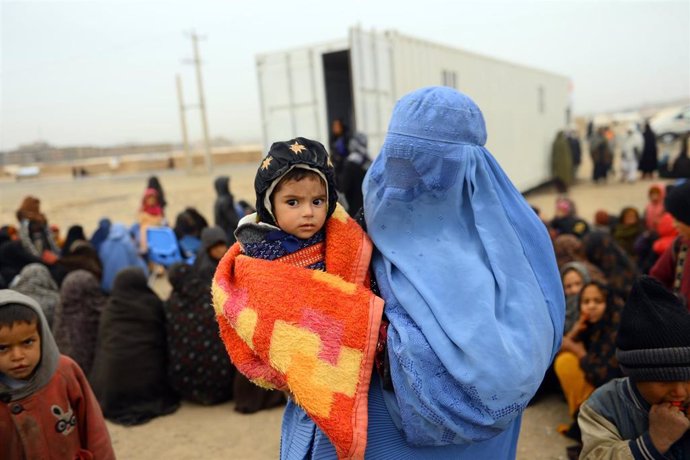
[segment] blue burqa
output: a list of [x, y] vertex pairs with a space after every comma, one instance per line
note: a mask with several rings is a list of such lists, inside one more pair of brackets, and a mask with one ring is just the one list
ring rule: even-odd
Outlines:
[[[390, 323], [387, 342], [394, 392], [385, 391], [375, 375], [370, 390], [367, 458], [401, 458], [506, 459], [515, 457], [521, 415], [560, 346], [565, 311], [564, 296], [553, 250], [546, 229], [485, 147], [487, 135], [482, 113], [470, 98], [450, 88], [435, 87], [418, 90], [402, 98], [395, 107], [383, 148], [370, 168], [363, 185], [366, 226], [377, 250], [372, 263]], [[330, 443], [297, 407], [290, 404], [284, 418], [281, 458], [336, 458]]]

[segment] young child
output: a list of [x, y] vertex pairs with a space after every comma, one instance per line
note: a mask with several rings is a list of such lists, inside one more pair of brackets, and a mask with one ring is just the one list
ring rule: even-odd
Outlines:
[[[383, 301], [371, 293], [368, 269], [373, 245], [361, 228], [337, 203], [333, 166], [325, 149], [320, 143], [304, 138], [298, 138], [285, 142], [275, 142], [257, 171], [255, 182], [257, 212], [241, 219], [235, 234], [237, 241], [221, 260], [215, 275], [212, 289], [217, 318], [226, 347], [239, 372], [261, 387], [287, 390], [291, 397], [284, 416], [280, 458], [308, 458], [319, 448], [327, 448], [332, 456], [361, 458], [366, 447], [367, 421], [367, 396], [382, 313]], [[303, 433], [312, 433], [316, 441]]]
[[148, 227], [164, 225], [164, 216], [163, 209], [160, 203], [160, 198], [156, 189], [152, 188], [147, 188], [144, 194], [137, 218], [139, 225], [139, 250], [142, 255], [148, 253], [147, 236], [147, 231]]
[[680, 299], [651, 277], [643, 276], [635, 284], [623, 311], [616, 344], [618, 361], [626, 377], [613, 380], [595, 391], [581, 407], [579, 422], [582, 433], [583, 447], [580, 459], [690, 459], [690, 423], [689, 417], [690, 390], [690, 315]]
[[[614, 353], [615, 349], [614, 345], [617, 328], [620, 318], [621, 299], [616, 296], [604, 285], [594, 280], [584, 285], [579, 295], [580, 316], [568, 333], [563, 338], [561, 352], [554, 361], [554, 368], [567, 402], [571, 416], [576, 416], [579, 407], [592, 393], [598, 387], [612, 379], [620, 376]], [[575, 423], [571, 428], [570, 434], [577, 433]]]
[[0, 459], [86, 458], [115, 459], [110, 439], [100, 408], [82, 371], [76, 363], [59, 352], [41, 309], [35, 301], [28, 297], [10, 290], [0, 290]]
[[659, 220], [665, 212], [664, 202], [665, 194], [665, 185], [661, 184], [652, 184], [648, 190], [648, 203], [645, 209], [644, 216], [646, 229], [653, 232], [655, 231]]

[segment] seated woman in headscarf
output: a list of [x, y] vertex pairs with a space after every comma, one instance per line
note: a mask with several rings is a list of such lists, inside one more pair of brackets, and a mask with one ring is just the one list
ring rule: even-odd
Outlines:
[[110, 292], [116, 275], [123, 269], [130, 267], [138, 267], [148, 274], [148, 269], [146, 264], [140, 256], [138, 255], [134, 241], [126, 227], [121, 224], [111, 224], [106, 240], [100, 246], [98, 254], [103, 266], [103, 274], [101, 284], [102, 288], [106, 294]]
[[575, 236], [570, 234], [565, 234], [557, 237], [553, 242], [553, 246], [559, 270], [565, 265], [572, 262], [580, 262], [585, 266], [592, 279], [602, 282], [606, 282], [606, 278], [601, 270], [587, 260], [583, 242]]
[[614, 239], [627, 254], [630, 257], [634, 260], [636, 260], [635, 244], [637, 240], [642, 234], [644, 230], [644, 225], [636, 208], [632, 207], [624, 207], [621, 212], [617, 223], [614, 229], [613, 234]]
[[86, 239], [82, 225], [72, 225], [68, 230], [67, 235], [63, 244], [62, 249], [60, 255], [62, 256], [66, 255], [71, 252], [72, 246], [76, 241], [85, 241]]
[[45, 265], [38, 263], [32, 263], [24, 267], [15, 279], [10, 287], [12, 289], [36, 300], [43, 310], [49, 325], [52, 326], [54, 317], [55, 310], [59, 301], [59, 290], [48, 269]]
[[214, 311], [210, 304], [211, 300], [209, 285], [203, 283], [189, 264], [182, 263], [171, 266], [168, 275], [172, 290], [170, 297], [165, 303], [166, 323], [168, 350], [168, 373], [171, 385], [176, 392], [184, 399], [207, 405], [217, 404], [232, 398], [232, 388], [235, 371], [225, 350], [223, 343], [218, 334]]
[[204, 217], [193, 207], [187, 207], [176, 216], [174, 230], [181, 252], [183, 258], [193, 260], [201, 244], [201, 234], [204, 229], [208, 227], [208, 223]]
[[107, 237], [109, 233], [110, 227], [112, 223], [109, 218], [103, 218], [99, 220], [98, 226], [91, 237], [90, 242], [93, 247], [96, 251], [99, 251], [100, 245], [104, 242]]
[[87, 376], [90, 372], [96, 347], [99, 322], [101, 314], [105, 307], [107, 298], [100, 288], [100, 280], [95, 277], [93, 273], [82, 269], [77, 269], [66, 276], [60, 289], [60, 300], [55, 311], [54, 323], [52, 328], [54, 337], [61, 353], [71, 357], [82, 369]]
[[587, 260], [599, 268], [606, 278], [608, 287], [618, 292], [625, 300], [630, 292], [633, 282], [638, 274], [638, 270], [636, 264], [616, 242], [612, 236], [608, 234], [597, 232], [592, 232], [583, 239], [585, 253]]
[[[418, 90], [402, 98], [396, 105], [382, 150], [371, 166], [363, 184], [366, 227], [378, 251], [373, 258], [374, 274], [382, 295], [389, 324], [380, 341], [380, 375], [375, 371], [369, 391], [367, 458], [386, 459], [413, 458], [493, 459], [515, 457], [522, 411], [536, 391], [561, 342], [565, 310], [562, 287], [546, 229], [485, 147], [486, 131], [481, 111], [467, 96], [448, 88], [435, 87]], [[332, 444], [307, 418], [284, 420], [281, 458], [336, 458]]]
[[70, 250], [68, 251], [59, 258], [53, 267], [52, 274], [59, 286], [61, 286], [66, 276], [71, 272], [77, 270], [85, 270], [89, 272], [100, 282], [102, 278], [103, 270], [103, 266], [97, 252], [90, 243], [84, 240], [77, 240], [70, 244]]
[[98, 331], [98, 343], [89, 379], [106, 418], [116, 423], [127, 425], [135, 425], [144, 423], [155, 417], [172, 413], [179, 407], [179, 398], [169, 385], [167, 373], [167, 346], [163, 303], [147, 284], [147, 279], [143, 271], [137, 268], [128, 268], [121, 271], [115, 279], [111, 295], [101, 316]]
[[12, 226], [3, 226], [0, 230], [0, 276], [6, 284], [5, 288], [9, 287], [13, 280], [25, 266], [34, 263], [43, 263], [42, 259], [25, 249], [19, 237], [17, 229]]

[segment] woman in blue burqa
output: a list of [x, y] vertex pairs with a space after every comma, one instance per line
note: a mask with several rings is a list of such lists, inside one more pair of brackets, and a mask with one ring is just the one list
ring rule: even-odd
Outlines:
[[[564, 298], [553, 250], [546, 229], [484, 145], [488, 137], [481, 111], [469, 97], [450, 88], [430, 87], [405, 95], [395, 107], [382, 150], [371, 166], [363, 184], [366, 228], [377, 250], [373, 258], [373, 271], [385, 304], [388, 324], [386, 350], [389, 372], [375, 373], [369, 390], [367, 459], [514, 459], [523, 410], [535, 392], [560, 345], [564, 319]], [[337, 458], [331, 443], [296, 405], [285, 413], [280, 458]]]

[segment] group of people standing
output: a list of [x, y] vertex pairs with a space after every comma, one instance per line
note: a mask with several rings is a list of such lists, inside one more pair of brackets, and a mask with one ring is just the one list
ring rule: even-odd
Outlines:
[[[657, 138], [648, 121], [645, 124], [642, 132], [636, 123], [630, 123], [621, 133], [621, 128], [617, 126], [618, 134], [609, 126], [595, 127], [591, 121], [587, 128], [586, 142], [592, 162], [592, 180], [596, 183], [605, 182], [614, 172], [614, 157], [620, 155], [618, 176], [621, 182], [635, 183], [639, 175], [642, 179], [652, 179], [656, 173], [661, 177], [676, 178], [690, 178], [690, 161], [688, 147], [688, 134], [680, 138], [680, 154], [671, 164], [661, 163], [659, 157]], [[582, 146], [576, 131], [560, 131], [552, 144], [552, 172], [555, 184], [559, 192], [565, 193], [574, 182], [582, 159]]]

